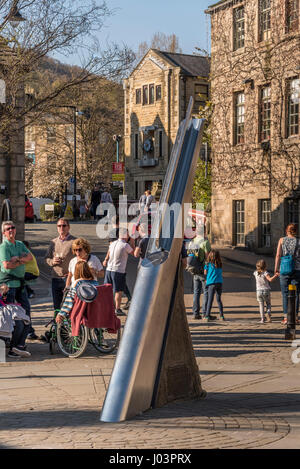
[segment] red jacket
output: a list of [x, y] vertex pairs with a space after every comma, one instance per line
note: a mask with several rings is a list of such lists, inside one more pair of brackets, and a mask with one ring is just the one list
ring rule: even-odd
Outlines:
[[72, 310], [70, 314], [72, 331], [72, 336], [79, 336], [80, 324], [83, 324], [90, 328], [104, 328], [109, 330], [110, 332], [115, 333], [120, 328], [121, 324], [120, 319], [116, 316], [113, 295], [112, 284], [105, 284], [97, 287], [98, 294], [95, 300], [90, 303], [83, 302], [76, 295]]

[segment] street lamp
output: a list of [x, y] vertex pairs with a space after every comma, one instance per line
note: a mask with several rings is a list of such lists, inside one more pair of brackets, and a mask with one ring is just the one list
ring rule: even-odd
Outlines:
[[113, 139], [116, 143], [116, 152], [117, 150], [116, 158], [117, 158], [116, 160], [118, 164], [119, 161], [119, 142], [122, 140], [122, 136], [120, 135], [113, 135]]
[[18, 1], [14, 1], [8, 14], [5, 18], [5, 20], [12, 24], [12, 26], [16, 27], [18, 26], [20, 22], [26, 21], [26, 20], [20, 13], [18, 7]]

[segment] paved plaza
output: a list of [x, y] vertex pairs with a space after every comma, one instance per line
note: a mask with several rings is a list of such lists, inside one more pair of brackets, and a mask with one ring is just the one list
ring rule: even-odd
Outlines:
[[[255, 292], [246, 286], [251, 274], [251, 261], [237, 267], [232, 259], [224, 265], [225, 292], [223, 296], [226, 321], [205, 323], [193, 319], [191, 307], [192, 295], [187, 284], [185, 299], [190, 330], [203, 388], [207, 391], [207, 397], [201, 400], [177, 401], [162, 408], [152, 409], [129, 421], [113, 424], [99, 422], [101, 409], [116, 355], [100, 355], [89, 345], [84, 355], [77, 359], [66, 358], [60, 352], [50, 356], [48, 345], [38, 341], [29, 343], [28, 348], [32, 354], [31, 359], [7, 359], [6, 363], [0, 365], [0, 447], [9, 449], [32, 448], [54, 449], [101, 448], [139, 449], [148, 448], [182, 449], [251, 448], [300, 448], [300, 364], [293, 364], [291, 357], [293, 350], [290, 342], [284, 341], [284, 328], [281, 324], [281, 296], [276, 286], [272, 294], [273, 312], [273, 323], [260, 324]], [[53, 316], [48, 277], [43, 273], [35, 286], [36, 296], [32, 301], [33, 324], [38, 334], [45, 333], [44, 323]], [[27, 231], [33, 241], [33, 248], [39, 257], [42, 252], [42, 236], [37, 236], [42, 225], [35, 225]], [[104, 243], [97, 251], [101, 260], [106, 248]], [[236, 284], [245, 286], [244, 291], [233, 291]], [[79, 225], [71, 230], [78, 236]], [[93, 241], [95, 247], [97, 242], [96, 237]], [[133, 258], [131, 269], [135, 267]], [[91, 224], [91, 237], [94, 229]], [[127, 318], [122, 318], [122, 325]]]

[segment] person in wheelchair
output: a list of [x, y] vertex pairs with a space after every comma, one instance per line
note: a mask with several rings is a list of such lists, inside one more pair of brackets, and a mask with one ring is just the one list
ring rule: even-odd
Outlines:
[[82, 301], [89, 302], [93, 301], [97, 295], [97, 290], [98, 282], [94, 278], [93, 274], [87, 262], [85, 261], [78, 261], [75, 267], [74, 278], [75, 282], [68, 292], [59, 313], [57, 314], [55, 319], [57, 324], [58, 323], [62, 322], [65, 317], [70, 314], [71, 310], [72, 310], [76, 294]]

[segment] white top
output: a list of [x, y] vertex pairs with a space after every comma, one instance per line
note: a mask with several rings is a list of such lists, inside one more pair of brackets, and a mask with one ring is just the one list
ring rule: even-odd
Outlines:
[[270, 290], [270, 284], [266, 277], [268, 274], [268, 276], [270, 275], [267, 271], [263, 272], [259, 275], [257, 271], [255, 271], [253, 275], [255, 276], [256, 282], [256, 290]]
[[107, 270], [114, 272], [125, 273], [126, 269], [128, 254], [133, 252], [133, 250], [129, 244], [125, 240], [119, 239], [110, 244], [109, 249], [109, 258], [107, 266]]
[[[100, 271], [104, 269], [103, 268], [102, 264], [98, 258], [98, 257], [94, 255], [90, 255], [90, 260], [89, 258], [88, 263], [89, 267], [90, 267], [96, 271]], [[74, 277], [75, 267], [79, 259], [76, 257], [75, 257], [70, 261], [69, 266], [69, 268], [68, 269], [71, 274], [72, 272], [72, 277], [71, 282], [73, 287], [75, 282]], [[97, 280], [97, 278], [98, 277], [94, 276], [94, 280]]]

